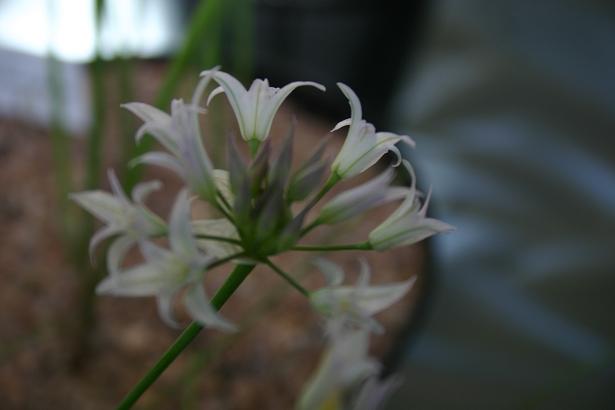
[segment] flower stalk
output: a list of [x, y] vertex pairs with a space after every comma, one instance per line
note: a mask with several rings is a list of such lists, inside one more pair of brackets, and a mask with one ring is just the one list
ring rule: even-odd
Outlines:
[[309, 298], [310, 292], [301, 285], [290, 275], [268, 259], [265, 259], [263, 262], [278, 274], [284, 279], [293, 287], [302, 294]]
[[[118, 410], [126, 410], [131, 408], [142, 395], [158, 378], [166, 369], [183, 351], [194, 339], [204, 327], [197, 322], [192, 322], [181, 334], [171, 346], [161, 357], [158, 361], [125, 397], [118, 406]], [[248, 275], [253, 269], [255, 265], [237, 265], [228, 278], [211, 300], [211, 304], [216, 310], [220, 309], [243, 282]]]
[[299, 245], [295, 246], [290, 249], [294, 251], [311, 252], [329, 252], [333, 251], [354, 250], [368, 250], [372, 249], [370, 244], [367, 242], [361, 242], [363, 243], [349, 244], [327, 245], [317, 246], [319, 245]]

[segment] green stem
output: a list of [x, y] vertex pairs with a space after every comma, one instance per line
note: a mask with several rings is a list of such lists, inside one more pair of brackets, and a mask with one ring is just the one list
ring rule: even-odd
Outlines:
[[217, 192], [217, 197], [220, 201], [221, 202], [223, 207], [225, 207], [226, 210], [231, 211], [232, 209], [231, 205], [229, 203], [222, 193], [221, 194], [219, 190]]
[[239, 240], [231, 238], [221, 236], [202, 234], [197, 234], [194, 236], [198, 239], [203, 239], [216, 241], [229, 243], [237, 245], [241, 245], [241, 243]]
[[221, 204], [216, 201], [215, 206], [224, 216], [227, 219], [234, 225], [235, 225], [235, 221], [233, 215], [231, 214], [232, 210], [232, 208], [224, 196], [218, 191], [217, 192], [217, 198], [220, 200]]
[[307, 208], [310, 209], [315, 206], [317, 202], [337, 184], [342, 178], [335, 172], [330, 175], [326, 182], [319, 192], [312, 200], [308, 205]]
[[[141, 396], [158, 378], [166, 369], [196, 337], [203, 328], [202, 324], [193, 321], [181, 334], [159, 360], [125, 397], [122, 402], [118, 405], [117, 410], [123, 410], [130, 409]], [[226, 281], [211, 300], [211, 304], [216, 310], [220, 309], [241, 284], [254, 267], [254, 265], [237, 265]]]
[[310, 292], [302, 286], [291, 276], [286, 272], [272, 262], [268, 259], [264, 259], [263, 262], [266, 264], [283, 278], [291, 285], [297, 290], [305, 296], [309, 298]]
[[304, 236], [312, 230], [319, 226], [320, 224], [319, 220], [317, 219], [315, 220], [307, 226], [302, 229], [301, 232], [300, 236], [302, 237]]
[[353, 250], [368, 250], [372, 249], [372, 248], [369, 242], [364, 242], [362, 243], [350, 244], [328, 245], [320, 246], [298, 245], [290, 249], [296, 251], [306, 251], [310, 252], [319, 251], [330, 251]]
[[[316, 196], [310, 200], [310, 201], [301, 212], [306, 213], [310, 210], [342, 179], [336, 172], [330, 175], [328, 179]], [[315, 228], [320, 225], [317, 218], [316, 220], [306, 227], [302, 229], [300, 237], [302, 237]]]
[[249, 139], [247, 142], [249, 147], [251, 156], [254, 157], [255, 157], [258, 151], [260, 145], [260, 141], [258, 139], [254, 138], [253, 139]]
[[218, 266], [220, 266], [234, 259], [236, 259], [245, 256], [245, 252], [239, 252], [216, 260], [212, 263], [207, 266], [207, 269], [210, 270]]

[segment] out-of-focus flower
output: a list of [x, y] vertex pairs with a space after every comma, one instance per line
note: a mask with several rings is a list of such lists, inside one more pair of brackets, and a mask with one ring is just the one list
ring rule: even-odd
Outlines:
[[99, 190], [74, 193], [70, 196], [76, 203], [102, 221], [107, 224], [95, 233], [89, 242], [89, 252], [91, 257], [97, 245], [102, 241], [114, 235], [118, 235], [111, 245], [107, 254], [107, 263], [110, 273], [116, 272], [124, 256], [130, 247], [137, 241], [145, 237], [160, 235], [166, 232], [166, 225], [164, 221], [145, 207], [144, 201], [151, 192], [160, 188], [161, 184], [157, 181], [139, 184], [132, 190], [132, 202], [126, 195], [113, 171], [109, 169], [108, 177], [113, 194]]
[[370, 286], [369, 281], [371, 274], [370, 268], [364, 260], [360, 260], [361, 267], [359, 277], [355, 286], [341, 286], [344, 274], [338, 266], [326, 260], [320, 259], [315, 261], [317, 265], [324, 274], [328, 282], [327, 286], [311, 293], [310, 298], [312, 305], [320, 312], [327, 317], [334, 318], [340, 318], [352, 325], [367, 325], [376, 332], [382, 332], [382, 327], [372, 316], [386, 309], [401, 299], [411, 288], [416, 278], [416, 276], [402, 282]]
[[380, 364], [368, 356], [369, 340], [369, 330], [364, 326], [350, 329], [343, 324], [334, 320], [329, 323], [329, 343], [326, 351], [316, 371], [305, 387], [297, 404], [297, 410], [313, 410], [342, 409], [344, 395], [347, 389], [367, 378], [378, 373], [380, 369]]
[[[146, 163], [165, 167], [175, 172], [183, 178], [191, 190], [206, 200], [215, 201], [216, 188], [212, 165], [202, 143], [198, 121], [199, 108], [191, 104], [185, 104], [181, 99], [172, 101], [170, 115], [148, 104], [136, 102], [121, 105], [144, 121], [136, 135], [137, 140], [147, 133], [153, 135], [171, 154], [163, 152], [149, 152], [135, 159], [133, 163]], [[211, 75], [205, 77], [203, 81], [210, 82]]]
[[[382, 330], [380, 326], [371, 316], [385, 309], [403, 297], [412, 286], [415, 278], [399, 283], [376, 286], [368, 286], [370, 273], [368, 265], [361, 260], [361, 270], [357, 285], [353, 287], [341, 286], [345, 272], [337, 265], [321, 258], [316, 263], [325, 276], [328, 286], [311, 294], [310, 299], [315, 308], [328, 317], [327, 324], [328, 347], [316, 371], [305, 387], [297, 404], [297, 410], [319, 409], [324, 410], [334, 409], [339, 410], [349, 408], [359, 410], [376, 410], [394, 385], [394, 381], [379, 382], [377, 377], [381, 367], [380, 363], [368, 355], [370, 330]], [[348, 393], [355, 391], [365, 381], [354, 400], [349, 400]]]
[[395, 247], [413, 244], [438, 233], [454, 230], [454, 227], [446, 223], [436, 219], [426, 217], [426, 213], [430, 195], [429, 194], [421, 207], [416, 188], [416, 180], [412, 168], [408, 162], [404, 160], [404, 165], [408, 170], [412, 177], [412, 184], [410, 188], [406, 189], [405, 198], [401, 205], [383, 222], [369, 233], [369, 242], [372, 248], [378, 250], [385, 250]]
[[[301, 86], [312, 86], [324, 92], [325, 87], [315, 82], [303, 81], [293, 82], [281, 88], [270, 87], [267, 79], [255, 79], [248, 90], [235, 78], [227, 73], [215, 70], [206, 70], [201, 75], [210, 75], [219, 84], [218, 88], [214, 89], [208, 97], [207, 104], [217, 95], [221, 93], [225, 93], [236, 116], [242, 137], [245, 141], [262, 141], [267, 138], [275, 115], [284, 100], [289, 96], [292, 91]], [[206, 88], [200, 85], [197, 89], [202, 91]]]
[[148, 241], [139, 242], [145, 259], [144, 263], [105, 278], [97, 287], [97, 293], [121, 296], [157, 296], [160, 316], [168, 325], [176, 325], [172, 312], [172, 302], [177, 294], [183, 290], [183, 302], [190, 316], [196, 321], [207, 327], [212, 327], [227, 331], [235, 330], [235, 326], [218, 314], [209, 301], [202, 284], [203, 271], [216, 259], [199, 251], [196, 241], [193, 236], [190, 218], [190, 206], [187, 190], [182, 190], [178, 195], [170, 216], [169, 231], [170, 250], [164, 249]]
[[390, 376], [382, 381], [377, 375], [371, 375], [365, 382], [352, 406], [352, 410], [378, 410], [384, 405], [385, 401], [392, 392], [400, 386], [401, 380], [396, 375]]
[[392, 181], [394, 174], [392, 170], [388, 169], [377, 177], [361, 185], [343, 192], [335, 197], [322, 208], [319, 215], [316, 220], [316, 223], [329, 224], [335, 224], [365, 212], [370, 209], [391, 201], [398, 199], [404, 196], [405, 192], [404, 188], [394, 187], [389, 187], [389, 183]]
[[400, 141], [414, 147], [415, 143], [410, 137], [387, 132], [376, 132], [374, 126], [362, 119], [362, 110], [360, 102], [357, 96], [351, 88], [342, 83], [338, 83], [339, 88], [348, 99], [351, 107], [351, 118], [338, 123], [331, 131], [335, 131], [345, 126], [349, 126], [347, 136], [341, 149], [331, 166], [332, 171], [339, 179], [348, 178], [363, 172], [377, 162], [386, 152], [391, 151], [399, 158], [395, 166], [399, 165], [401, 158], [399, 151], [395, 145]]

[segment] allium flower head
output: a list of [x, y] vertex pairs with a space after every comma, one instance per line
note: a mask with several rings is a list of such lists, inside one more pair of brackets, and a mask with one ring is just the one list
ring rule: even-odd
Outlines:
[[351, 107], [351, 118], [338, 123], [331, 131], [336, 131], [345, 126], [349, 126], [348, 132], [342, 148], [331, 166], [332, 171], [340, 178], [348, 178], [361, 173], [373, 165], [387, 152], [392, 151], [398, 159], [396, 166], [400, 163], [401, 155], [395, 145], [401, 141], [412, 147], [416, 144], [410, 137], [387, 132], [376, 132], [374, 126], [362, 119], [362, 109], [359, 99], [352, 89], [343, 83], [338, 83], [338, 87], [348, 99]]
[[[328, 278], [327, 287], [311, 292], [272, 261], [271, 257], [286, 251], [380, 250], [412, 243], [435, 233], [452, 229], [449, 225], [425, 216], [428, 199], [421, 207], [414, 181], [410, 188], [391, 186], [395, 171], [390, 168], [363, 184], [340, 192], [321, 207], [315, 219], [311, 214], [339, 182], [367, 170], [389, 151], [401, 157], [395, 143], [415, 144], [408, 136], [378, 131], [363, 118], [361, 105], [355, 93], [344, 84], [337, 83], [351, 106], [351, 118], [339, 123], [334, 130], [349, 126], [343, 146], [331, 165], [324, 158], [326, 138], [303, 163], [293, 166], [294, 120], [283, 143], [275, 147], [269, 135], [273, 120], [281, 104], [296, 87], [309, 86], [325, 91], [322, 85], [312, 82], [293, 82], [280, 89], [269, 86], [268, 80], [255, 80], [247, 90], [232, 76], [215, 68], [204, 72], [189, 103], [173, 99], [170, 114], [146, 104], [134, 102], [123, 106], [144, 121], [136, 135], [137, 141], [148, 132], [162, 145], [164, 152], [147, 152], [132, 162], [164, 166], [179, 175], [186, 184], [177, 197], [167, 224], [143, 206], [145, 196], [160, 185], [156, 182], [137, 185], [129, 201], [113, 173], [109, 175], [113, 194], [97, 191], [74, 194], [72, 199], [107, 224], [91, 238], [91, 250], [103, 239], [116, 235], [107, 255], [109, 275], [98, 285], [97, 292], [122, 296], [157, 296], [161, 317], [173, 325], [172, 302], [180, 298], [192, 319], [206, 326], [232, 331], [235, 327], [219, 315], [210, 303], [202, 283], [205, 271], [229, 262], [246, 265], [233, 272], [221, 290], [221, 295], [229, 295], [256, 264], [266, 264], [302, 294], [329, 320], [331, 347], [321, 374], [313, 384], [312, 392], [356, 378], [347, 375], [368, 375], [376, 367], [366, 355], [367, 333], [383, 329], [373, 316], [402, 298], [412, 286], [414, 279], [382, 285], [369, 285], [370, 269], [362, 260], [359, 278], [354, 286], [342, 285], [344, 272], [331, 262], [321, 261], [318, 265]], [[219, 85], [208, 96], [205, 106], [217, 95], [224, 93], [235, 113], [242, 139], [231, 137], [226, 140], [227, 156], [224, 169], [215, 169], [205, 149], [199, 125], [199, 114], [204, 113], [201, 100], [212, 81]], [[389, 201], [403, 199], [401, 206], [369, 235], [369, 241], [348, 244], [310, 245], [299, 243], [309, 232], [323, 225], [337, 224]], [[126, 267], [122, 262], [128, 249], [137, 243], [145, 260], [136, 266]], [[191, 200], [208, 203], [201, 209], [215, 212], [209, 219], [192, 219]], [[307, 394], [312, 397], [336, 397], [331, 389], [324, 395]], [[242, 150], [235, 145], [245, 142], [250, 150]], [[403, 165], [413, 174], [409, 163]], [[152, 241], [159, 238], [165, 245]]]

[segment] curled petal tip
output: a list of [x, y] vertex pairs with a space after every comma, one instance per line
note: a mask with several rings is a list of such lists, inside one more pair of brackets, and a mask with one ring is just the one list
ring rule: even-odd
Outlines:
[[220, 70], [221, 67], [222, 66], [218, 65], [210, 69], [202, 71], [200, 74], [201, 77], [205, 76], [209, 74], [212, 74]]
[[342, 128], [351, 124], [351, 120], [350, 118], [342, 121], [341, 121], [334, 126], [335, 127], [331, 129], [330, 132], [334, 132], [337, 131]]
[[400, 140], [405, 143], [412, 148], [415, 148], [416, 146], [416, 142], [410, 137], [406, 135], [400, 135]]
[[307, 85], [312, 86], [318, 89], [323, 92], [324, 92], [326, 91], [326, 87], [323, 85], [322, 84], [310, 81], [306, 81], [308, 82], [303, 82], [303, 85]]

